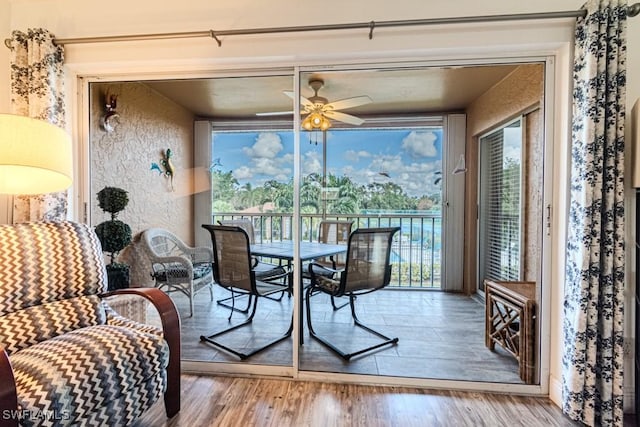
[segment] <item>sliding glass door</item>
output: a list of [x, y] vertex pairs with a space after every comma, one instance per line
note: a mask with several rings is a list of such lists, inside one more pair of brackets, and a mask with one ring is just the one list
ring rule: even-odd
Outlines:
[[[395, 64], [304, 69], [296, 76], [293, 71], [236, 71], [199, 79], [92, 82], [90, 164], [92, 193], [109, 184], [127, 189], [132, 207], [120, 216], [137, 234], [152, 226], [166, 228], [194, 246], [211, 246], [211, 237], [200, 225], [241, 220], [251, 223], [249, 235], [252, 245], [294, 245], [290, 254], [254, 252], [251, 261], [272, 264], [294, 273], [287, 278], [291, 291], [260, 299], [252, 324], [236, 329], [222, 339], [228, 346], [249, 349], [294, 325], [301, 333], [244, 360], [199, 338], [244, 321], [253, 302], [216, 285], [213, 297], [201, 292], [194, 298], [194, 316], [189, 316], [188, 299], [178, 293], [171, 294], [182, 315], [182, 355], [185, 366], [205, 371], [286, 376], [359, 374], [369, 376], [522, 384], [516, 359], [500, 351], [491, 351], [485, 346], [484, 303], [464, 279], [470, 267], [464, 253], [470, 235], [480, 234], [479, 267], [488, 276], [495, 261], [508, 278], [540, 274], [541, 265], [519, 261], [539, 243], [530, 236], [543, 216], [531, 208], [538, 183], [521, 171], [530, 170], [529, 159], [542, 156], [542, 140], [522, 137], [517, 147], [506, 134], [517, 129], [512, 117], [491, 117], [494, 122], [511, 123], [490, 152], [487, 125], [478, 112], [479, 102], [531, 64], [516, 63], [449, 67]], [[372, 346], [378, 338], [357, 326], [347, 299], [312, 293], [307, 304], [302, 298], [309, 286], [308, 259], [304, 258], [301, 244], [324, 243], [348, 246], [348, 234], [323, 241], [322, 221], [349, 223], [350, 230], [399, 227], [391, 245], [389, 283], [385, 288], [354, 299], [354, 308], [360, 322], [399, 341], [346, 361], [309, 334], [308, 315], [317, 333], [349, 351]], [[114, 133], [100, 127], [105, 95], [118, 94], [121, 122]], [[136, 284], [156, 286], [143, 256], [133, 256]], [[160, 165], [170, 149], [175, 170], [173, 182], [153, 165]], [[482, 222], [469, 229], [477, 193]], [[344, 268], [345, 258], [329, 254], [318, 258]], [[102, 221], [96, 203], [89, 206], [91, 224]], [[529, 112], [527, 126], [521, 125], [518, 132], [534, 128]], [[480, 135], [479, 152], [469, 148]], [[506, 228], [507, 218], [515, 217], [513, 227]], [[339, 284], [340, 272], [330, 278]]]

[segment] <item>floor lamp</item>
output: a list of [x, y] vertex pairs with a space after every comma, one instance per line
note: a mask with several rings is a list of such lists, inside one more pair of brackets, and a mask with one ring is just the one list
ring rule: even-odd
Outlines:
[[72, 184], [73, 168], [71, 138], [62, 128], [44, 121], [28, 117], [8, 114], [0, 114], [0, 194], [27, 195], [43, 194], [61, 191], [66, 189]]

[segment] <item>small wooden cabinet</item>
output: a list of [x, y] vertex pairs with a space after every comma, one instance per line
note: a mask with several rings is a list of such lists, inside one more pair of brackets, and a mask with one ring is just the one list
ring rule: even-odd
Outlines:
[[485, 344], [491, 350], [495, 350], [495, 344], [499, 345], [518, 360], [520, 378], [527, 384], [536, 384], [536, 328], [537, 306], [536, 282], [505, 282], [485, 280], [485, 308], [486, 312], [485, 333]]

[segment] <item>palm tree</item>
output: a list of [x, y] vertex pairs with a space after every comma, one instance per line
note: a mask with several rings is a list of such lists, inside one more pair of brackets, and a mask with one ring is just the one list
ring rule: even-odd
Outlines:
[[255, 205], [255, 201], [256, 195], [252, 186], [250, 182], [247, 182], [245, 185], [239, 188], [238, 198], [239, 204], [238, 202], [240, 208], [247, 208], [251, 207]]
[[331, 213], [348, 214], [353, 214], [358, 212], [360, 206], [359, 193], [357, 188], [348, 176], [337, 177], [331, 174], [328, 176], [328, 187], [333, 187], [338, 188], [338, 197], [330, 203], [328, 209]]
[[301, 209], [306, 213], [318, 213], [320, 210], [320, 180], [319, 174], [315, 173], [307, 175], [303, 178], [300, 190], [300, 203]]
[[281, 183], [273, 180], [269, 182], [273, 190], [272, 197], [273, 195], [273, 202], [278, 212], [289, 213], [293, 211], [293, 191], [292, 180], [288, 183]]

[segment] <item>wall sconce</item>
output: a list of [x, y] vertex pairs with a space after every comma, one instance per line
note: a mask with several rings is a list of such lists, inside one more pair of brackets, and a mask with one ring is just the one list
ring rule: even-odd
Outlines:
[[106, 113], [101, 119], [101, 125], [104, 130], [109, 133], [113, 132], [119, 123], [119, 115], [116, 110], [117, 95], [113, 95], [107, 94], [105, 97], [105, 107]]
[[72, 146], [70, 136], [62, 129], [55, 125], [44, 121], [23, 116], [7, 114], [0, 114], [0, 193], [26, 195], [42, 194], [61, 191], [71, 186], [73, 173], [72, 156]]

